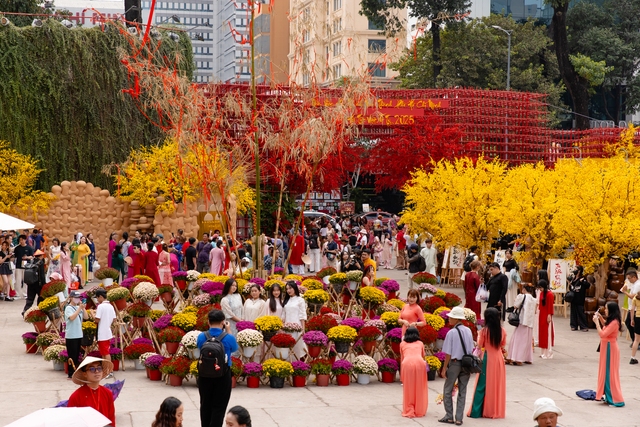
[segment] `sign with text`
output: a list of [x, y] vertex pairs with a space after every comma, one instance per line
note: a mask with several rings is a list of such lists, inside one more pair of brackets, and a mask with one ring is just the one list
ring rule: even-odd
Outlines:
[[571, 272], [575, 265], [575, 260], [554, 259], [550, 259], [548, 263], [548, 273], [550, 281], [550, 290], [555, 293], [567, 293], [567, 279], [569, 272]]
[[346, 201], [348, 202], [340, 202], [339, 204], [339, 208], [342, 215], [348, 215], [350, 216], [355, 214], [355, 202], [350, 202]]

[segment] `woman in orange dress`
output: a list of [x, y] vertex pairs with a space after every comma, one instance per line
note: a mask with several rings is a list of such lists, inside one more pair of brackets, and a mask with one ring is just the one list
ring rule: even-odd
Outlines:
[[483, 365], [483, 372], [477, 375], [476, 385], [471, 407], [468, 414], [469, 418], [505, 418], [506, 406], [506, 371], [502, 350], [506, 342], [506, 331], [501, 326], [501, 317], [497, 309], [489, 308], [484, 311], [485, 327], [479, 332], [478, 347], [484, 348]]
[[407, 304], [404, 305], [400, 313], [399, 322], [402, 326], [402, 331], [403, 337], [406, 332], [407, 328], [412, 326], [415, 327], [424, 326], [426, 322], [423, 311], [417, 303], [420, 295], [417, 289], [410, 289], [407, 294]]
[[615, 301], [611, 301], [606, 304], [605, 310], [606, 320], [597, 311], [594, 315], [593, 320], [601, 339], [598, 377], [596, 397], [597, 402], [602, 399], [611, 406], [620, 407], [625, 405], [620, 386], [620, 353], [617, 341], [618, 334], [621, 329], [621, 316], [618, 304]]
[[402, 416], [410, 418], [419, 417], [423, 417], [426, 413], [428, 405], [427, 373], [426, 368], [424, 345], [419, 339], [419, 333], [416, 327], [409, 327], [404, 336], [404, 341], [400, 344], [401, 364], [401, 380], [403, 384], [403, 407]]

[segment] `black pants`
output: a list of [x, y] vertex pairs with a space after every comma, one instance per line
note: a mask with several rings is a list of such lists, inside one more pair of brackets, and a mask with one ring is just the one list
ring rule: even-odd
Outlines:
[[39, 283], [38, 283], [31, 285], [27, 285], [27, 296], [25, 305], [23, 309], [23, 313], [33, 306], [33, 304], [38, 302], [37, 299], [41, 288]]
[[588, 326], [584, 309], [584, 305], [577, 305], [571, 302], [570, 309], [570, 327], [573, 329], [588, 329]]
[[[76, 368], [79, 364], [79, 358], [82, 338], [76, 338], [72, 339], [68, 338], [66, 340], [66, 346], [69, 358], [71, 358]], [[71, 378], [75, 370], [72, 365], [69, 365], [68, 372], [68, 377]]]
[[226, 375], [220, 378], [199, 378], [198, 383], [200, 398], [200, 411], [201, 427], [221, 427], [223, 426], [227, 408], [231, 393], [231, 372], [228, 368]]
[[631, 311], [627, 311], [627, 316], [625, 320], [625, 325], [626, 325], [629, 332], [629, 333], [632, 343], [635, 339], [635, 334], [634, 327], [631, 326]]

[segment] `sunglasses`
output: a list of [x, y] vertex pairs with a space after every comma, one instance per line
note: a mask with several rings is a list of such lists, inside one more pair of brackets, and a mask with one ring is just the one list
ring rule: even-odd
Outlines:
[[103, 372], [103, 367], [101, 366], [97, 366], [95, 367], [91, 367], [87, 368], [87, 372], [88, 371], [92, 373], [99, 373]]

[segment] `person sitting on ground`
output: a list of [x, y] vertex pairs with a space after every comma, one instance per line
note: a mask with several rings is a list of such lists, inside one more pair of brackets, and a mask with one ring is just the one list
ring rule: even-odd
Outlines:
[[94, 357], [88, 356], [82, 362], [72, 376], [72, 381], [81, 386], [69, 397], [67, 407], [91, 407], [101, 413], [110, 420], [113, 427], [116, 427], [115, 405], [112, 392], [105, 387], [100, 385], [100, 381], [109, 375], [113, 369], [113, 364], [107, 360]]
[[538, 399], [534, 403], [534, 407], [533, 420], [537, 422], [536, 427], [562, 427], [557, 421], [558, 417], [563, 415], [562, 410], [556, 406], [556, 405], [553, 399], [543, 397]]

